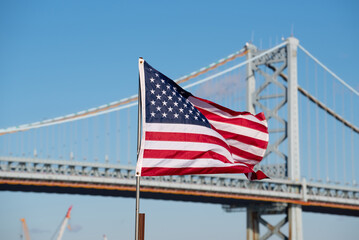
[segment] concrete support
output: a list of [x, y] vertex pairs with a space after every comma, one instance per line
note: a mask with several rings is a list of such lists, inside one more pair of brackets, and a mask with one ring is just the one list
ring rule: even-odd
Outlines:
[[247, 208], [247, 240], [259, 240], [259, 213], [250, 208]]
[[[246, 69], [247, 79], [246, 103], [246, 110], [251, 113], [255, 115], [255, 111], [254, 96], [256, 88], [255, 87], [255, 77], [253, 67], [252, 69], [253, 63], [249, 62]], [[259, 240], [259, 213], [254, 211], [250, 208], [247, 208], [247, 240]], [[248, 53], [247, 54], [247, 59], [251, 59], [253, 57], [253, 53], [256, 51], [256, 47], [252, 44], [248, 43], [246, 45]]]
[[302, 228], [302, 210], [301, 206], [293, 204], [290, 204], [288, 208], [288, 212], [289, 232], [289, 239], [292, 240], [301, 240], [303, 239]]
[[[255, 106], [265, 110], [269, 115], [280, 122], [285, 126], [285, 131], [282, 137], [274, 143], [276, 147], [287, 138], [288, 140], [288, 152], [278, 153], [285, 160], [287, 168], [287, 176], [289, 180], [300, 181], [299, 135], [298, 106], [297, 62], [297, 50], [299, 43], [298, 39], [291, 37], [287, 39], [287, 45], [285, 50], [274, 51], [255, 63], [251, 62], [247, 64], [247, 111], [255, 114]], [[273, 235], [278, 235], [281, 239], [302, 240], [302, 210], [300, 205], [288, 204], [287, 208], [286, 215], [277, 225], [273, 225], [261, 218], [261, 214], [266, 213], [265, 209], [254, 209], [247, 208], [247, 240], [266, 239]], [[278, 106], [273, 109], [268, 109], [257, 99], [261, 99], [260, 93], [270, 84], [274, 84], [281, 89], [283, 89], [285, 98], [280, 102]], [[266, 77], [266, 81], [256, 90], [254, 71]], [[251, 44], [247, 44], [248, 53], [246, 59], [251, 59], [258, 53], [256, 47]], [[276, 79], [284, 70], [286, 66], [288, 75], [287, 85], [278, 82]], [[279, 109], [286, 105], [288, 114], [287, 119], [281, 119], [277, 114]], [[289, 223], [289, 236], [285, 236], [279, 229], [287, 222]], [[260, 239], [259, 230], [259, 224], [263, 224], [268, 230]], [[273, 75], [270, 75], [257, 66], [266, 66], [274, 71]], [[278, 214], [284, 212], [275, 211], [271, 214]], [[278, 67], [278, 63], [283, 65]], [[279, 95], [274, 97], [280, 97]]]
[[[253, 62], [251, 62], [247, 64], [246, 72], [247, 76], [247, 82], [246, 101], [246, 107], [247, 111], [253, 114], [255, 114], [254, 94], [255, 94], [256, 87], [255, 86], [255, 77], [253, 67]], [[247, 59], [251, 59], [253, 57], [253, 53], [256, 51], [256, 47], [253, 45], [249, 43], [246, 44], [246, 45], [248, 53], [247, 54]]]
[[291, 180], [300, 181], [300, 170], [299, 147], [299, 135], [298, 112], [298, 94], [297, 71], [297, 48], [300, 42], [295, 38], [291, 37], [288, 38], [287, 53], [287, 58], [288, 64], [287, 68], [288, 74], [288, 98], [287, 102], [288, 106], [287, 134], [288, 142], [288, 178]]
[[[297, 48], [300, 42], [295, 38], [291, 37], [287, 39], [288, 43], [287, 47], [288, 75], [288, 119], [287, 123], [288, 153], [288, 179], [296, 181], [300, 181], [300, 169], [299, 146], [299, 135], [298, 112], [298, 101], [297, 66]], [[289, 239], [294, 240], [302, 240], [302, 209], [300, 205], [289, 204], [288, 209], [289, 233]]]

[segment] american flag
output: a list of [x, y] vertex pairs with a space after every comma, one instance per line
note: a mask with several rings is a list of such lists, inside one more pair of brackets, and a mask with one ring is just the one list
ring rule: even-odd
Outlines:
[[153, 68], [141, 58], [139, 67], [140, 73], [140, 90], [142, 114], [142, 132], [141, 145], [135, 175], [142, 176], [181, 175], [194, 174], [237, 173], [245, 173], [250, 180], [266, 178], [265, 174], [260, 171], [254, 172], [253, 167], [263, 159], [269, 140], [266, 118], [263, 113], [253, 115], [247, 112], [236, 112], [207, 100], [196, 97], [183, 89], [172, 80]]

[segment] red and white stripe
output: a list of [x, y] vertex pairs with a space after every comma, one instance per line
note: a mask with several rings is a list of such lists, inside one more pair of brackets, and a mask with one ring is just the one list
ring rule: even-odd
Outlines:
[[237, 112], [229, 109], [207, 100], [194, 97], [189, 97], [189, 101], [206, 117], [212, 126], [226, 141], [230, 147], [233, 159], [237, 162], [245, 163], [250, 167], [254, 167], [254, 165], [260, 162], [265, 154], [269, 139], [267, 122], [263, 113], [253, 115], [247, 112]]
[[144, 123], [144, 136], [136, 170], [137, 175], [144, 176], [178, 175], [195, 174], [234, 173], [247, 173], [250, 179], [258, 179], [266, 177], [264, 174], [257, 174], [253, 172], [253, 166], [259, 162], [263, 157], [268, 143], [268, 137], [267, 124], [263, 114], [253, 115], [249, 113], [236, 112], [206, 100], [194, 97], [189, 97], [189, 101], [208, 119], [213, 128], [212, 129], [198, 125], [180, 124]]

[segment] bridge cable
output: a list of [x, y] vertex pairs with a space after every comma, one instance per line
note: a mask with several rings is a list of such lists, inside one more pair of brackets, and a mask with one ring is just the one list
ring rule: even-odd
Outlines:
[[[317, 175], [317, 180], [320, 180], [320, 165], [319, 148], [319, 112], [318, 114], [319, 109], [320, 108], [316, 107], [316, 117], [315, 115], [316, 121], [316, 159], [317, 167], [316, 165]], [[314, 69], [315, 92], [316, 96], [318, 96], [318, 71], [316, 63]]]
[[[334, 120], [334, 160], [335, 176], [335, 183], [339, 182], [338, 181], [337, 164], [337, 150], [336, 145], [337, 147], [336, 141], [337, 143], [336, 139], [337, 141], [336, 132], [337, 124]], [[336, 102], [335, 97], [335, 81], [333, 81], [333, 108], [335, 109]]]
[[343, 80], [340, 78], [333, 72], [322, 63], [316, 58], [311, 54], [303, 47], [300, 45], [297, 46], [302, 50], [310, 57], [322, 67], [327, 71], [336, 79], [345, 86], [351, 91], [358, 96], [359, 96], [359, 92], [357, 91], [349, 85]]
[[[352, 183], [353, 185], [357, 184], [355, 182], [355, 173], [354, 156], [354, 133], [355, 132], [351, 131], [351, 155], [352, 171]], [[351, 105], [351, 109], [353, 108], [353, 96], [351, 95], [350, 99]], [[354, 120], [353, 111], [351, 111], [351, 118], [354, 123]]]
[[[346, 183], [347, 178], [346, 177], [346, 152], [345, 135], [345, 128], [342, 128], [342, 139], [343, 137], [342, 141], [343, 149], [342, 148], [343, 156], [343, 166], [344, 182], [342, 183]], [[342, 95], [342, 101], [343, 117], [345, 114], [345, 106], [344, 95]]]
[[[324, 126], [325, 132], [324, 130], [325, 136], [324, 135], [325, 141], [325, 153], [326, 171], [326, 182], [329, 182], [329, 173], [328, 156], [328, 120], [327, 118], [328, 114], [324, 114]], [[327, 78], [326, 71], [323, 71], [324, 75], [324, 101], [327, 102]]]
[[[131, 107], [137, 105], [137, 99], [138, 95], [137, 94], [127, 98], [97, 107], [64, 116], [54, 118], [38, 122], [2, 129], [0, 129], [0, 135], [22, 131], [25, 131], [30, 129], [53, 125], [63, 123], [95, 116]], [[216, 63], [213, 63], [208, 66], [190, 74], [180, 78], [175, 81], [179, 84], [185, 82], [200, 75], [216, 68], [222, 65], [239, 57], [244, 56], [247, 52], [246, 48], [244, 48], [234, 54], [229, 55], [228, 57], [220, 60]], [[201, 80], [193, 84], [190, 84], [183, 88], [188, 88], [202, 83], [224, 74], [242, 66], [263, 56], [287, 44], [286, 41], [256, 56], [219, 73]]]
[[[312, 175], [311, 156], [312, 154], [311, 149], [311, 124], [308, 124], [307, 129], [307, 137], [308, 161], [308, 175], [309, 179], [312, 179]], [[307, 123], [311, 123], [310, 104], [309, 100], [308, 102], [307, 100]], [[308, 87], [309, 83], [308, 63], [308, 59], [306, 56], [306, 83]]]
[[121, 145], [120, 138], [120, 119], [119, 110], [116, 114], [116, 146], [119, 146], [116, 149], [116, 155], [117, 163], [120, 163], [120, 152], [121, 154], [120, 149]]
[[127, 121], [128, 141], [127, 152], [127, 156], [128, 164], [131, 165], [130, 150], [131, 146], [130, 142], [131, 144], [131, 133], [130, 128], [131, 130], [130, 121], [131, 121], [130, 117], [131, 115], [129, 111], [130, 111], [128, 108], [127, 113]]

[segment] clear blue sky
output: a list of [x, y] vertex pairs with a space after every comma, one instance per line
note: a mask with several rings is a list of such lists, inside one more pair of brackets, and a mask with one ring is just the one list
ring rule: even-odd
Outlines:
[[[267, 48], [294, 33], [302, 45], [334, 71], [338, 75], [358, 90], [359, 84], [356, 73], [359, 53], [358, 39], [359, 35], [359, 5], [357, 1], [183, 1], [176, 3], [168, 1], [20, 1], [2, 0], [0, 4], [0, 128], [33, 122], [79, 111], [111, 102], [136, 94], [138, 77], [137, 60], [141, 56], [174, 79], [192, 72], [242, 48], [246, 42], [253, 40], [254, 44]], [[134, 199], [67, 195], [0, 192], [0, 239], [18, 239], [21, 231], [19, 218], [26, 217], [33, 240], [50, 239], [70, 205], [74, 205], [71, 223], [74, 231], [65, 233], [63, 240], [76, 239], [80, 240], [101, 239], [103, 234], [107, 234], [109, 239], [134, 239]], [[146, 213], [146, 239], [245, 239], [245, 213], [225, 213], [219, 205], [147, 200], [141, 200], [141, 210]], [[304, 239], [352, 239], [359, 234], [359, 222], [358, 218], [303, 213]]]

